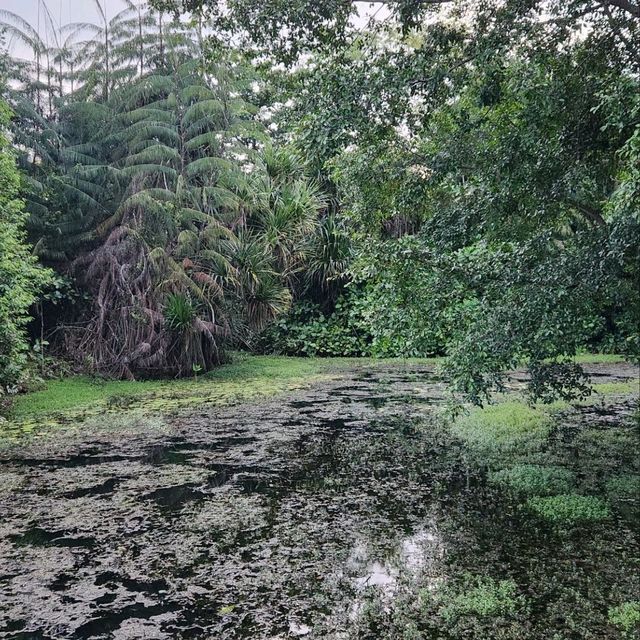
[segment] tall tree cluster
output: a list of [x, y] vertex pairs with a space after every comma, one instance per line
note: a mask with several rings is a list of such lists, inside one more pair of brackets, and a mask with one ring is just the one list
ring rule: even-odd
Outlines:
[[[226, 344], [250, 346], [263, 327], [289, 306], [292, 296], [309, 285], [299, 274], [313, 258], [326, 206], [324, 196], [294, 152], [271, 149], [269, 137], [257, 116], [259, 79], [233, 52], [203, 64], [200, 23], [188, 24], [130, 3], [124, 11], [109, 20], [102, 12], [100, 25], [70, 25], [59, 32], [90, 34], [90, 39], [77, 43], [77, 55], [64, 53], [60, 83], [43, 84], [39, 45], [29, 66], [7, 58], [7, 98], [14, 112], [12, 137], [22, 172], [30, 238], [39, 257], [69, 279], [79, 295], [70, 313], [58, 318], [65, 325], [57, 333], [59, 346], [85, 368], [109, 375], [129, 378], [142, 374], [187, 374], [219, 364]], [[9, 34], [35, 37], [17, 17], [4, 14]]]
[[[281, 124], [324, 179], [337, 190], [341, 221], [347, 226], [355, 255], [349, 269], [358, 309], [371, 335], [371, 352], [386, 355], [446, 354], [445, 372], [458, 390], [479, 402], [502, 384], [506, 370], [525, 361], [532, 376], [530, 388], [535, 397], [569, 396], [583, 389], [581, 370], [571, 360], [579, 348], [612, 348], [638, 358], [640, 198], [638, 178], [640, 5], [633, 0], [582, 1], [404, 0], [374, 3], [376, 15], [384, 7], [386, 15], [363, 34], [352, 25], [357, 3], [330, 0], [256, 3], [246, 0], [224, 3], [213, 0], [154, 0], [156, 5], [179, 12], [187, 10], [203, 12], [218, 29], [209, 46], [218, 48], [229, 32], [249, 43], [291, 100], [279, 113]], [[274, 63], [292, 64], [292, 72], [281, 74]]]
[[[151, 8], [126, 1], [122, 13], [109, 17], [97, 1], [98, 23], [57, 26], [43, 3], [44, 35], [13, 14], [2, 12], [5, 38], [25, 43], [33, 51], [29, 61], [3, 58], [7, 98], [13, 110], [11, 137], [23, 177], [30, 240], [41, 259], [67, 277], [80, 292], [58, 335], [67, 353], [94, 370], [123, 377], [160, 372], [183, 374], [220, 363], [225, 343], [295, 353], [402, 356], [445, 355], [444, 371], [457, 390], [479, 403], [503, 383], [505, 370], [525, 362], [531, 374], [530, 390], [536, 398], [569, 397], [584, 390], [584, 377], [571, 358], [582, 348], [615, 350], [638, 358], [640, 203], [639, 5], [633, 0], [584, 1], [528, 0], [401, 0], [374, 4], [375, 19], [364, 30], [352, 21], [358, 5], [350, 1], [152, 0]], [[264, 340], [264, 328], [280, 319]]]

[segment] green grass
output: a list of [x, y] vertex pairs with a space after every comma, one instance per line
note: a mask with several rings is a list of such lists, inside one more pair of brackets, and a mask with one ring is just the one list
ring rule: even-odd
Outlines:
[[83, 376], [76, 376], [47, 382], [45, 388], [17, 397], [8, 416], [13, 419], [53, 413], [111, 402], [116, 405], [130, 404], [138, 400], [151, 400], [155, 397], [180, 398], [225, 403], [229, 398], [248, 399], [258, 396], [271, 395], [276, 392], [303, 385], [331, 372], [338, 372], [356, 363], [370, 365], [386, 365], [391, 362], [422, 363], [434, 362], [434, 360], [416, 359], [402, 361], [339, 358], [303, 358], [279, 356], [251, 356], [244, 354], [236, 354], [232, 362], [194, 378], [131, 381], [117, 380], [105, 380]]
[[233, 362], [195, 378], [133, 381], [109, 380], [80, 376], [47, 381], [44, 388], [16, 397], [5, 423], [0, 422], [0, 437], [12, 439], [28, 433], [40, 432], [48, 428], [79, 422], [106, 412], [117, 413], [133, 410], [156, 414], [165, 414], [178, 410], [206, 406], [227, 405], [271, 396], [308, 385], [336, 374], [353, 365], [386, 366], [391, 363], [421, 364], [434, 363], [434, 359], [390, 360], [335, 358], [302, 358], [278, 356], [255, 356], [239, 353], [234, 355]]
[[146, 400], [152, 404], [154, 399], [161, 398], [187, 401], [200, 399], [204, 403], [219, 400], [221, 404], [235, 396], [241, 399], [270, 394], [287, 388], [290, 384], [297, 386], [313, 379], [332, 368], [338, 368], [343, 361], [279, 357], [254, 357], [240, 356], [233, 362], [196, 378], [130, 381], [116, 380], [104, 380], [83, 376], [48, 381], [45, 388], [17, 398], [8, 417], [16, 419], [32, 416], [49, 414], [96, 405], [127, 405]]

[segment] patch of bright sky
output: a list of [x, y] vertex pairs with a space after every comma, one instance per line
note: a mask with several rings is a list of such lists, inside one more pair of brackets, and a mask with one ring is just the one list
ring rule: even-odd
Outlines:
[[[55, 22], [63, 25], [72, 22], [99, 22], [99, 14], [96, 5], [98, 1], [104, 7], [109, 19], [125, 8], [125, 3], [121, 0], [0, 0], [1, 8], [16, 13], [37, 29], [38, 21], [42, 28], [44, 23], [42, 4], [44, 1]], [[383, 20], [390, 14], [387, 6], [380, 2], [355, 2], [358, 13], [353, 19], [353, 25], [359, 28], [364, 28], [372, 17], [376, 20]], [[16, 41], [12, 46], [12, 54], [24, 58], [30, 55], [28, 49]], [[263, 0], [254, 0], [258, 3]], [[43, 33], [43, 28], [39, 31]]]

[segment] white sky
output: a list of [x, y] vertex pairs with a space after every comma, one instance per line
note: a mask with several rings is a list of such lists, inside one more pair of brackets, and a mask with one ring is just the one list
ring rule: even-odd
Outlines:
[[[44, 0], [55, 21], [64, 24], [72, 22], [98, 22], [98, 12], [96, 6], [96, 0]], [[0, 0], [0, 8], [16, 13], [27, 21], [35, 28], [37, 27], [39, 11], [38, 7], [43, 0]], [[385, 18], [388, 14], [387, 7], [378, 2], [364, 2], [356, 2], [359, 16], [354, 19], [354, 24], [359, 27], [364, 27], [369, 17], [376, 13], [376, 20]], [[107, 15], [111, 17], [124, 8], [123, 0], [99, 0], [102, 6], [106, 8]], [[23, 57], [27, 55], [27, 50], [22, 46], [17, 44], [12, 47], [12, 54]], [[258, 3], [262, 0], [254, 0]]]

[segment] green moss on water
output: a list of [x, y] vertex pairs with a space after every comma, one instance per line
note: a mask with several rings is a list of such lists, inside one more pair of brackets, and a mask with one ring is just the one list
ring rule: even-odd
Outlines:
[[517, 594], [517, 586], [513, 580], [505, 580], [497, 581], [491, 578], [469, 578], [461, 585], [454, 589], [445, 590], [441, 596], [443, 601], [438, 612], [445, 622], [449, 624], [464, 616], [477, 616], [483, 618], [491, 618], [509, 616], [514, 614], [524, 605], [524, 599]]
[[620, 364], [627, 361], [623, 355], [604, 353], [579, 353], [571, 359], [578, 364]]
[[608, 614], [608, 618], [611, 623], [622, 630], [627, 634], [635, 630], [640, 631], [640, 601], [629, 601], [609, 610]]
[[600, 498], [593, 496], [585, 496], [573, 494], [563, 494], [554, 496], [540, 497], [533, 497], [527, 500], [527, 507], [539, 516], [554, 523], [561, 524], [571, 524], [600, 521], [606, 519], [609, 515], [609, 509], [606, 503]]
[[548, 412], [529, 406], [522, 402], [511, 401], [472, 410], [469, 414], [458, 419], [452, 426], [452, 433], [460, 439], [474, 452], [489, 459], [511, 452], [525, 453], [536, 449], [545, 441], [552, 427], [552, 419]]
[[621, 395], [633, 395], [640, 396], [640, 382], [637, 380], [630, 380], [632, 381], [624, 382], [600, 383], [592, 385], [593, 393], [599, 395], [610, 395], [614, 396]]
[[152, 415], [170, 414], [174, 412], [211, 406], [224, 406], [269, 397], [318, 382], [356, 365], [384, 367], [390, 364], [435, 364], [435, 359], [387, 360], [337, 358], [302, 358], [278, 356], [256, 356], [238, 353], [230, 364], [226, 364], [196, 378], [133, 381], [109, 380], [80, 376], [48, 381], [43, 388], [16, 398], [6, 421], [0, 423], [0, 443], [28, 435], [48, 433], [52, 428], [79, 425], [90, 418], [107, 414], [113, 416], [135, 410]]
[[219, 397], [222, 401], [233, 395], [247, 397], [268, 395], [278, 388], [290, 383], [301, 384], [333, 367], [339, 366], [342, 362], [280, 357], [241, 356], [234, 362], [194, 379], [146, 380], [135, 381], [105, 380], [83, 376], [78, 376], [49, 381], [44, 389], [18, 397], [13, 406], [9, 417], [13, 419], [64, 411], [100, 403], [112, 407], [130, 406], [140, 399], [162, 398], [179, 400], [192, 399], [195, 403], [200, 398], [205, 400]]
[[[305, 386], [345, 366], [345, 361], [340, 359], [327, 360], [279, 357], [240, 356], [236, 360], [196, 379], [150, 380], [133, 381], [105, 380], [81, 376], [48, 381], [44, 388], [16, 398], [7, 420], [0, 425], [0, 439], [11, 439], [36, 433], [45, 433], [53, 427], [76, 426], [94, 417], [108, 423], [116, 416], [134, 411], [143, 412], [149, 415], [166, 414], [185, 409], [229, 404], [272, 396], [288, 390]], [[104, 414], [111, 416], [105, 421]]]
[[568, 493], [573, 485], [574, 481], [574, 474], [569, 470], [561, 467], [520, 464], [489, 474], [489, 483], [506, 487], [517, 493], [529, 496], [545, 496], [562, 493]]

